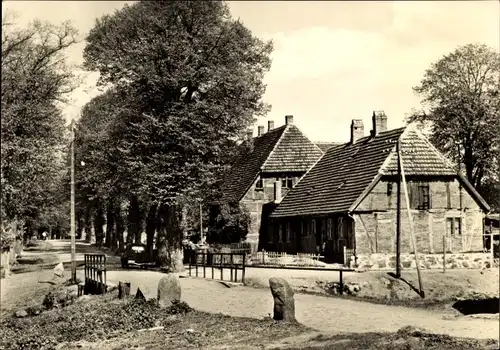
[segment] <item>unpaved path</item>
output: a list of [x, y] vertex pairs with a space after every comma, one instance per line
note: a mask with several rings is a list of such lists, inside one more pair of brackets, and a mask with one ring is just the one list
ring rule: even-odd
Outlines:
[[[301, 294], [295, 294], [297, 320], [310, 327], [327, 332], [392, 332], [409, 325], [425, 329], [429, 332], [481, 339], [497, 339], [499, 334], [499, 320], [483, 319], [477, 319], [462, 317], [449, 319], [449, 313], [431, 311], [420, 309], [390, 306], [335, 298]], [[181, 278], [182, 292], [182, 299], [194, 308], [204, 311], [215, 313], [222, 313], [234, 316], [261, 318], [269, 315], [274, 307], [270, 290], [239, 287], [228, 288], [215, 281], [191, 278]], [[148, 298], [155, 297], [158, 281], [164, 274], [152, 271], [130, 270], [126, 271], [108, 271], [108, 281], [116, 284], [120, 281], [130, 281], [133, 293], [138, 286]]]
[[[310, 327], [327, 332], [392, 332], [409, 325], [425, 329], [430, 332], [482, 339], [492, 338], [498, 340], [499, 330], [499, 323], [497, 319], [489, 320], [464, 317], [449, 319], [449, 313], [410, 308], [382, 305], [342, 299], [300, 294], [296, 294], [296, 314], [298, 321]], [[228, 288], [215, 281], [191, 278], [182, 278], [182, 299], [196, 309], [214, 313], [222, 313], [234, 316], [262, 318], [272, 313], [273, 301], [269, 290], [244, 287]], [[118, 284], [119, 280], [131, 282], [133, 294], [138, 286], [148, 298], [155, 298], [159, 279], [165, 275], [160, 272], [139, 270], [128, 270], [124, 271], [107, 271], [108, 282]], [[19, 289], [29, 289], [38, 284], [39, 274], [26, 274], [26, 279], [14, 276], [2, 281], [2, 304], [19, 293]], [[50, 241], [59, 256], [59, 261], [69, 261], [69, 241]], [[77, 247], [77, 259], [84, 252], [93, 248], [80, 243]], [[83, 271], [78, 270], [78, 277], [83, 278]], [[5, 288], [7, 284], [14, 284], [9, 288]], [[22, 281], [22, 287], [17, 283]], [[51, 273], [43, 270], [44, 274]]]

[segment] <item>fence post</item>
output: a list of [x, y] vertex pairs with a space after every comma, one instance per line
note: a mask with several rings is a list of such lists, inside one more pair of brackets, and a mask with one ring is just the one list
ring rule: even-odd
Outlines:
[[446, 234], [443, 234], [443, 273], [446, 273]]
[[196, 277], [198, 277], [198, 254], [200, 253], [196, 252], [195, 255], [195, 269]]
[[189, 276], [192, 276], [191, 269], [194, 252], [193, 251], [188, 255], [190, 255], [189, 258]]
[[206, 254], [204, 251], [203, 256], [203, 277], [206, 278]]
[[233, 281], [238, 282], [237, 279], [238, 264], [239, 263], [236, 263], [235, 272], [235, 280]]
[[233, 253], [230, 253], [230, 281], [233, 282]]
[[242, 278], [242, 282], [244, 285], [245, 280], [245, 276], [246, 260], [246, 253], [243, 253], [243, 261]]
[[340, 295], [343, 295], [343, 272], [341, 268], [339, 271], [339, 280], [340, 284], [339, 282], [340, 288]]
[[494, 239], [493, 233], [491, 230], [490, 235], [490, 269], [493, 269], [494, 259], [494, 243], [493, 245]]
[[221, 256], [220, 261], [220, 271], [221, 279], [223, 282], [223, 253], [221, 253], [220, 258]]

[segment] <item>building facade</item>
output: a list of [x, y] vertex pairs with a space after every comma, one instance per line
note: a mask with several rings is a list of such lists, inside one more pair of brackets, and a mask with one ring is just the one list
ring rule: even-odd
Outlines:
[[320, 160], [283, 199], [279, 206], [271, 214], [268, 226], [267, 250], [291, 252], [321, 253], [327, 261], [344, 264], [363, 255], [378, 254], [394, 254], [396, 249], [398, 165], [398, 148], [407, 185], [408, 202], [401, 182], [401, 253], [415, 252], [411, 240], [407, 205], [412, 218], [416, 246], [419, 253], [437, 253], [445, 250], [453, 252], [477, 252], [483, 250], [483, 237], [484, 217], [489, 208], [487, 204], [465, 178], [456, 172], [453, 165], [420, 133], [413, 128], [387, 129], [387, 118], [383, 112], [374, 112], [372, 118], [372, 129], [369, 136], [364, 136], [364, 127], [361, 120], [353, 120], [351, 127], [351, 139], [348, 143], [330, 148]]
[[293, 115], [285, 116], [285, 125], [275, 128], [273, 120], [268, 122], [268, 131], [264, 132], [264, 126], [258, 126], [258, 136], [249, 138], [247, 146], [250, 150], [234, 164], [224, 183], [222, 200], [227, 203], [239, 203], [249, 210], [251, 221], [247, 241], [262, 247], [260, 236], [267, 233], [267, 218], [278, 202], [319, 159], [323, 154], [320, 148], [308, 139], [293, 123]]

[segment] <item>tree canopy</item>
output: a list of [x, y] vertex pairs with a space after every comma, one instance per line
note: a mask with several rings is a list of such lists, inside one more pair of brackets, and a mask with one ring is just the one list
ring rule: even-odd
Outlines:
[[430, 125], [432, 132], [431, 141], [442, 151], [456, 161], [464, 165], [465, 172], [469, 181], [483, 193], [489, 192], [484, 188], [486, 184], [494, 184], [499, 182], [499, 165], [498, 155], [500, 151], [500, 98], [499, 90], [500, 86], [500, 54], [493, 49], [481, 44], [470, 44], [459, 47], [436, 62], [426, 71], [420, 85], [414, 87], [414, 91], [422, 97], [423, 111], [415, 113], [409, 118], [409, 122], [418, 122]]
[[262, 77], [270, 69], [272, 44], [256, 37], [240, 22], [231, 17], [226, 3], [222, 1], [199, 2], [181, 1], [141, 1], [98, 19], [89, 34], [84, 52], [84, 67], [100, 73], [99, 85], [111, 86], [110, 91], [86, 104], [78, 128], [77, 155], [87, 163], [84, 170], [85, 191], [103, 200], [110, 199], [128, 203], [129, 214], [127, 218], [130, 230], [141, 230], [146, 219], [146, 232], [161, 232], [158, 242], [169, 250], [179, 248], [183, 237], [174, 237], [187, 225], [185, 216], [197, 212], [200, 201], [206, 204], [217, 197], [219, 185], [234, 153], [237, 142], [245, 137], [245, 132], [258, 116], [266, 114], [269, 106], [262, 101], [265, 88]]
[[[1, 125], [1, 187], [2, 219], [8, 221], [18, 220], [25, 221], [32, 228], [52, 220], [59, 210], [54, 209], [61, 206], [60, 188], [63, 184], [66, 140], [65, 136], [66, 130], [61, 108], [65, 95], [73, 90], [77, 83], [65, 58], [65, 50], [76, 42], [77, 31], [68, 23], [57, 26], [36, 21], [24, 29], [17, 27], [13, 18], [4, 16], [2, 20], [1, 107], [2, 112]], [[58, 219], [54, 222], [62, 222]]]

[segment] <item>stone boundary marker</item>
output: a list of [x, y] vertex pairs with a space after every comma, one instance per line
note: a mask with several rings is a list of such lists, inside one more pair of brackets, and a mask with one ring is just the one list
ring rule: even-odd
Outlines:
[[274, 301], [274, 314], [273, 319], [279, 321], [292, 322], [296, 322], [295, 315], [295, 308], [294, 293], [293, 289], [285, 279], [281, 278], [270, 278], [269, 283], [271, 291]]
[[158, 285], [157, 297], [158, 305], [161, 307], [168, 307], [175, 301], [180, 301], [181, 297], [181, 286], [180, 281], [178, 276], [174, 274], [168, 274], [161, 278]]

